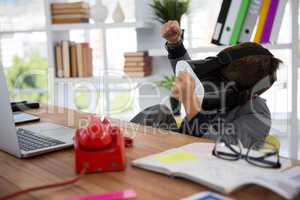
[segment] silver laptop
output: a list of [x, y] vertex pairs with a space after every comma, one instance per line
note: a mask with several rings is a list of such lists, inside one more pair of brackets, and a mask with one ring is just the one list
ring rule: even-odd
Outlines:
[[22, 158], [34, 156], [45, 153], [69, 147], [73, 145], [73, 137], [75, 130], [70, 128], [64, 127], [60, 125], [51, 123], [40, 122], [29, 125], [18, 127], [15, 126], [14, 119], [10, 105], [9, 95], [4, 75], [3, 69], [0, 65], [0, 111], [1, 115], [0, 120], [0, 150], [7, 152], [17, 157]]

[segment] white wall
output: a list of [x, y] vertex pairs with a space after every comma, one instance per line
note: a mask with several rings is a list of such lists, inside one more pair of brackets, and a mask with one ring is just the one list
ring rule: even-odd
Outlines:
[[[161, 24], [155, 21], [152, 10], [149, 5], [153, 0], [136, 0], [136, 18], [138, 21], [141, 20], [152, 21], [150, 22], [155, 24], [153, 24], [153, 28], [149, 29], [137, 29], [137, 49], [140, 50], [159, 49], [164, 48], [165, 41], [160, 35], [160, 30]], [[145, 85], [139, 88], [139, 103], [141, 108], [143, 109], [146, 107], [160, 103], [168, 104], [169, 102], [165, 99], [169, 97], [169, 93], [167, 90], [159, 88], [159, 94], [157, 94], [157, 89], [155, 85], [150, 83], [154, 81], [145, 81]], [[153, 57], [153, 74], [151, 79], [156, 81], [162, 79], [164, 75], [168, 76], [173, 74], [169, 60], [164, 56], [160, 57]], [[146, 96], [150, 96], [152, 95], [154, 96], [147, 99]]]

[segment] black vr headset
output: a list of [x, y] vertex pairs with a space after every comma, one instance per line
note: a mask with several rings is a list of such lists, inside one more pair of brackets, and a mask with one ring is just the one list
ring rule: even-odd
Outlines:
[[257, 56], [261, 55], [274, 57], [267, 49], [260, 46], [255, 47], [245, 47], [236, 49], [232, 49], [225, 52], [223, 51], [218, 54], [214, 57], [209, 57], [203, 60], [189, 60], [187, 61], [191, 66], [194, 72], [200, 80], [204, 87], [205, 92], [202, 107], [203, 111], [219, 111], [230, 110], [237, 106], [245, 103], [253, 97], [257, 96], [261, 94], [270, 88], [275, 81], [275, 77], [271, 75], [265, 78], [251, 88], [246, 89], [241, 87], [235, 82], [231, 80], [227, 80], [221, 73], [221, 69], [226, 66], [227, 66], [232, 62], [239, 59], [250, 56]]

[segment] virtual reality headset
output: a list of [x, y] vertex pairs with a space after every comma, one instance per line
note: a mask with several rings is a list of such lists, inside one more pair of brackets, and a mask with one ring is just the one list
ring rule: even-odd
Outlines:
[[208, 57], [203, 60], [187, 60], [191, 67], [194, 72], [203, 85], [205, 91], [203, 100], [202, 105], [202, 109], [206, 111], [219, 110], [217, 111], [232, 109], [237, 106], [245, 103], [253, 97], [261, 94], [265, 91], [270, 88], [275, 81], [275, 77], [272, 75], [268, 76], [262, 80], [252, 87], [246, 89], [240, 86], [239, 84], [232, 80], [228, 80], [221, 74], [221, 69], [227, 66], [234, 61], [245, 57], [252, 56], [261, 56], [261, 55], [273, 57], [270, 51], [260, 46], [255, 47], [244, 47], [235, 49], [231, 49], [225, 52], [223, 51], [218, 54], [214, 57]]

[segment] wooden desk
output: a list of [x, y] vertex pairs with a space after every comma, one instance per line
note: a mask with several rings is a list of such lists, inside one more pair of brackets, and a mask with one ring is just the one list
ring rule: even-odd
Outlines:
[[[207, 140], [173, 133], [143, 126], [139, 126], [121, 121], [113, 120], [114, 124], [120, 126], [125, 133], [130, 136], [135, 136], [134, 147], [126, 149], [127, 163], [127, 171], [119, 172], [90, 174], [83, 177], [82, 180], [74, 185], [31, 193], [29, 195], [20, 197], [17, 199], [63, 199], [78, 195], [94, 194], [121, 190], [133, 188], [138, 194], [138, 199], [179, 199], [193, 194], [198, 192], [210, 190], [200, 185], [183, 179], [172, 178], [130, 166], [130, 162], [135, 159], [151, 154], [156, 153], [172, 148], [177, 147], [194, 142], [208, 142]], [[72, 149], [60, 151], [28, 159], [18, 159], [3, 152], [0, 152], [0, 192], [1, 196], [8, 193], [34, 186], [56, 182], [71, 178], [75, 176], [74, 169], [74, 154]], [[75, 128], [86, 119], [88, 115], [71, 110], [47, 106], [45, 106], [38, 110], [27, 112], [40, 116], [43, 121], [49, 121]], [[255, 186], [248, 186], [232, 194], [235, 199], [274, 199], [280, 199], [277, 195], [263, 188]]]

